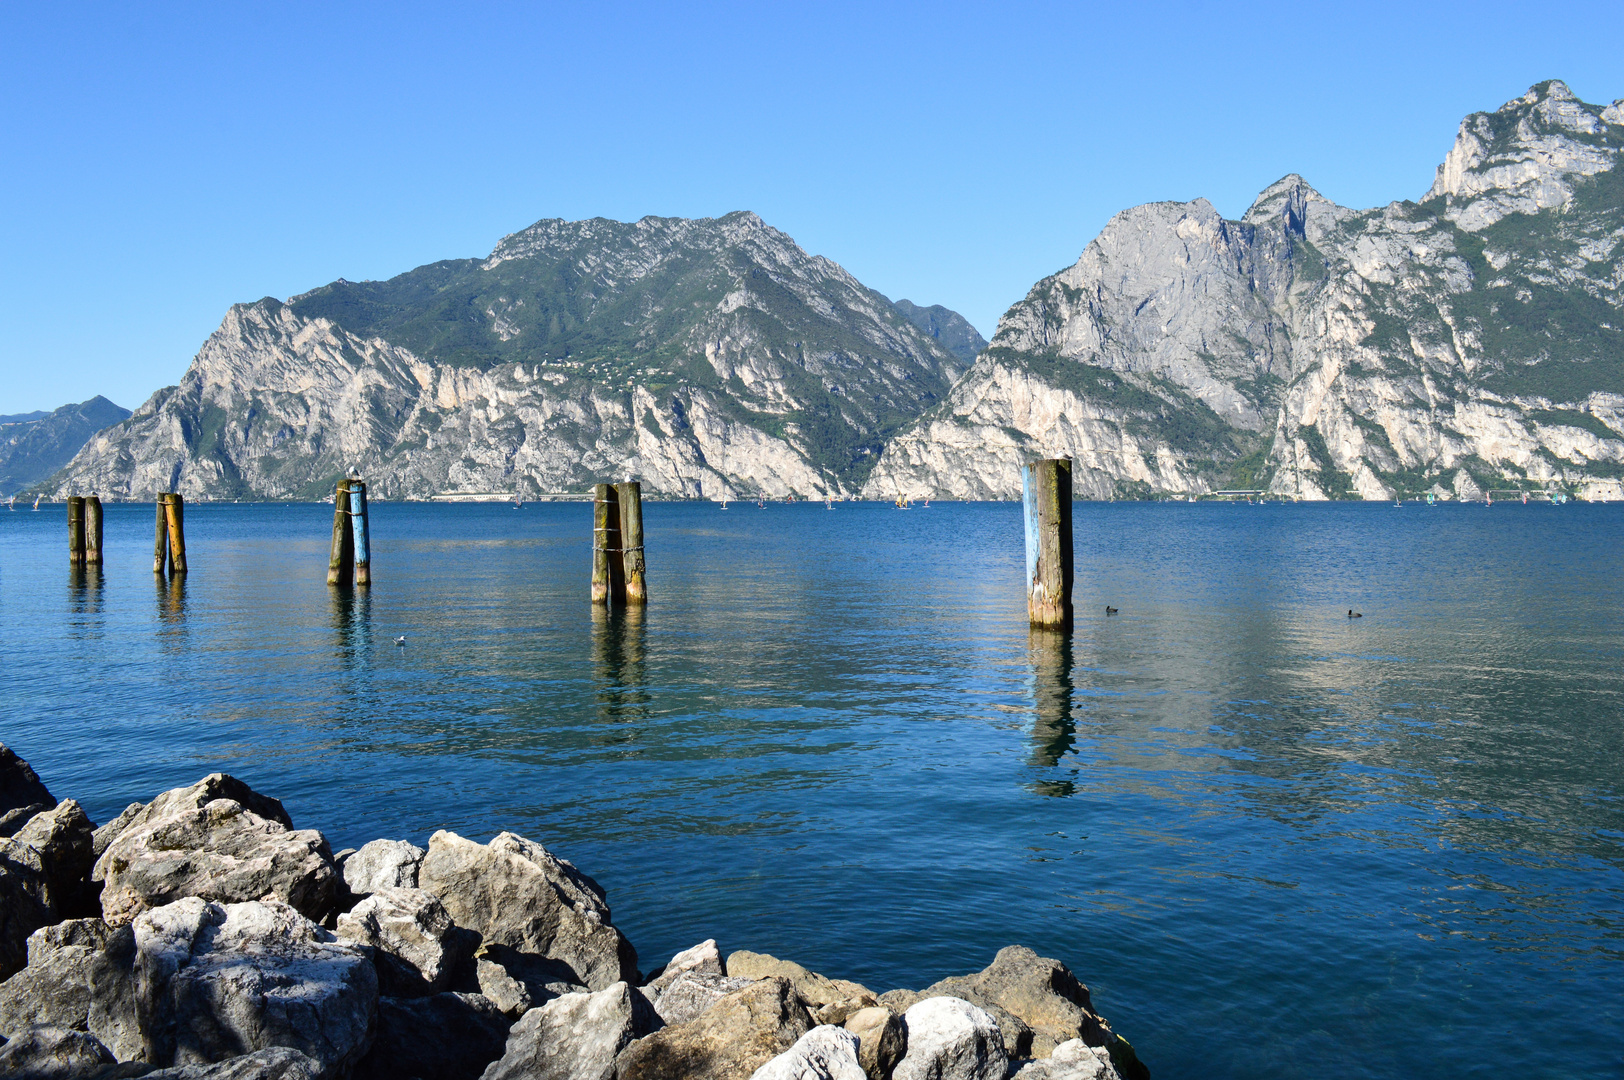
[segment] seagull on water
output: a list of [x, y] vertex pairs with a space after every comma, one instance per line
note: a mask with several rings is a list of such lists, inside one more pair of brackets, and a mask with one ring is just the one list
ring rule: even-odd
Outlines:
[[403, 647], [406, 643], [406, 635], [402, 635], [395, 638], [394, 641], [395, 645]]

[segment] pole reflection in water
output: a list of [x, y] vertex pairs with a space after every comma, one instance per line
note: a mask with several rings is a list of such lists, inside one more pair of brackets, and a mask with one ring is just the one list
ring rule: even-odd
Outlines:
[[69, 586], [69, 601], [70, 623], [76, 636], [100, 636], [102, 628], [103, 580], [103, 570], [101, 564], [75, 565], [70, 569]]
[[348, 587], [339, 587], [331, 590], [333, 622], [336, 631], [339, 656], [345, 669], [353, 672], [369, 667], [372, 656], [371, 596], [367, 590]]
[[[1053, 768], [1071, 751], [1075, 743], [1075, 722], [1073, 716], [1072, 644], [1070, 630], [1032, 627], [1029, 632], [1028, 657], [1030, 670], [1033, 713], [1031, 765], [1041, 768]], [[1075, 783], [1069, 779], [1047, 779], [1032, 783], [1031, 790], [1044, 795], [1066, 797], [1075, 793]]]
[[[592, 605], [593, 630], [592, 653], [596, 688], [597, 716], [600, 721], [620, 724], [644, 722], [651, 716], [651, 699], [645, 673], [646, 635], [646, 612], [642, 606], [630, 606], [610, 611], [603, 605]], [[605, 737], [608, 742], [628, 742], [636, 738], [637, 730], [633, 728]]]
[[186, 594], [186, 580], [184, 575], [173, 575], [167, 578], [157, 577], [155, 583], [160, 638], [168, 645], [178, 644], [185, 638], [187, 631], [185, 618]]

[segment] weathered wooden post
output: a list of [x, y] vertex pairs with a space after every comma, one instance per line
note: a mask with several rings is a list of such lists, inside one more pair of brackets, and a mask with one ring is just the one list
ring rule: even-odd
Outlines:
[[647, 604], [645, 576], [645, 562], [641, 506], [640, 482], [629, 481], [615, 485], [618, 496], [625, 602], [629, 605]]
[[353, 580], [353, 535], [349, 524], [350, 512], [350, 481], [342, 478], [337, 485], [334, 502], [335, 509], [328, 575], [328, 585], [350, 585]]
[[1029, 619], [1033, 627], [1068, 627], [1073, 616], [1071, 595], [1073, 582], [1071, 461], [1067, 459], [1045, 459], [1025, 464], [1022, 471]]
[[166, 493], [158, 493], [156, 500], [156, 516], [154, 573], [160, 575], [166, 572], [169, 552], [167, 518], [165, 507]]
[[85, 523], [86, 517], [84, 496], [70, 496], [67, 503], [70, 566], [83, 566], [86, 557], [85, 538]]
[[92, 495], [86, 499], [85, 508], [86, 512], [85, 529], [85, 560], [87, 564], [100, 565], [103, 561], [102, 553], [104, 532], [102, 506], [98, 496]]
[[620, 550], [622, 546], [619, 516], [619, 499], [611, 485], [599, 484], [594, 486], [594, 546], [591, 597], [593, 603], [606, 605], [625, 604], [625, 576]]
[[366, 482], [353, 478], [350, 482], [350, 525], [352, 536], [354, 565], [353, 574], [354, 583], [358, 586], [370, 586], [370, 568], [369, 537]]
[[183, 514], [184, 504], [182, 496], [177, 493], [168, 493], [165, 498], [164, 507], [168, 526], [171, 570], [172, 574], [184, 574], [188, 572], [188, 568], [183, 523]]

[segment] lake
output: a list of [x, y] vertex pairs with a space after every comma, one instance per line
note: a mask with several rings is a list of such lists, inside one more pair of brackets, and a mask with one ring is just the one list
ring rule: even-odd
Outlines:
[[225, 770], [284, 800], [297, 826], [323, 828], [335, 848], [448, 828], [483, 840], [506, 828], [540, 841], [600, 880], [646, 971], [699, 939], [776, 954], [881, 991], [981, 969], [1003, 944], [1021, 943], [1068, 963], [1157, 1077], [1618, 1077], [1624, 1070], [1624, 583], [1624, 505], [1075, 504], [1077, 625], [1068, 635], [1027, 629], [1019, 504], [939, 504], [904, 512], [879, 504], [646, 504], [649, 608], [606, 616], [589, 605], [590, 505], [372, 505], [374, 586], [357, 594], [325, 586], [330, 506], [193, 504], [185, 514], [191, 574], [181, 583], [154, 582], [151, 506], [108, 506], [105, 569], [87, 579], [69, 574], [64, 510], [0, 513], [0, 738], [99, 822], [161, 790]]

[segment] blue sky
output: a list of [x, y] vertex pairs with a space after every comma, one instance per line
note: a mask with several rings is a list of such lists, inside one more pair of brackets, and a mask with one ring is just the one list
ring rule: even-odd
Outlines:
[[1149, 200], [1206, 197], [1235, 217], [1265, 185], [1294, 170], [1341, 204], [1365, 207], [1424, 193], [1464, 114], [1496, 107], [1541, 79], [1559, 77], [1590, 102], [1624, 97], [1624, 3], [1586, 4], [800, 4], [8, 4], [0, 9], [0, 414], [52, 407], [101, 393], [130, 408], [177, 379], [230, 303], [298, 293], [334, 278], [383, 278], [428, 261], [486, 253], [501, 236], [543, 217], [711, 216], [747, 208], [891, 297], [954, 306], [990, 335], [1000, 313], [1040, 278], [1070, 263], [1116, 210]]

